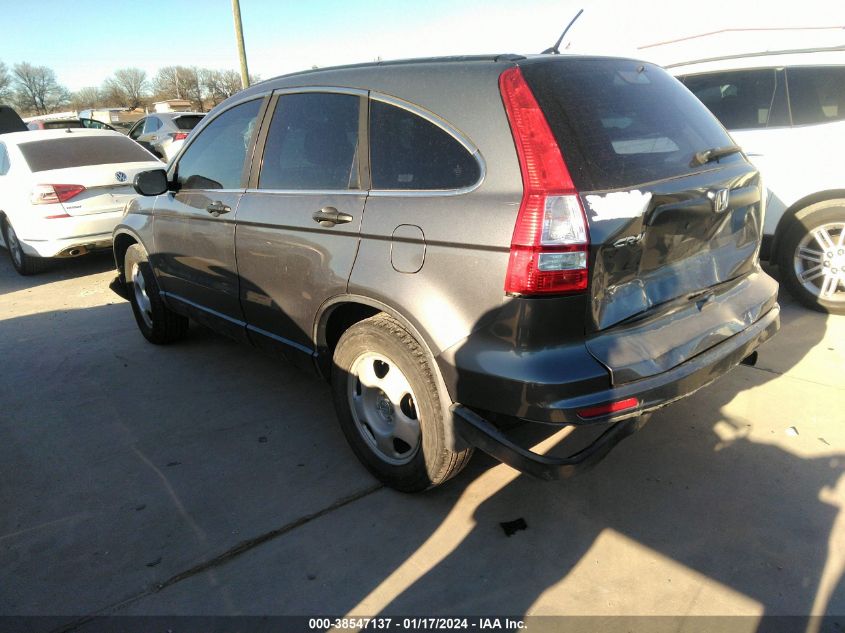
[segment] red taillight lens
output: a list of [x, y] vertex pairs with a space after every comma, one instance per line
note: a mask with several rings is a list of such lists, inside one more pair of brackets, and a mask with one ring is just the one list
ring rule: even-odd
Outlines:
[[49, 185], [42, 184], [35, 187], [31, 194], [31, 203], [35, 205], [40, 204], [49, 204], [62, 203], [71, 199], [86, 190], [84, 186], [78, 185], [57, 184]]
[[582, 291], [587, 288], [587, 256], [589, 241], [586, 221], [577, 192], [558, 146], [544, 115], [518, 67], [503, 71], [499, 79], [500, 90], [516, 146], [523, 182], [523, 196], [512, 238], [510, 259], [505, 284], [505, 291], [512, 294], [557, 294]]
[[626, 399], [606, 404], [582, 409], [577, 411], [577, 415], [581, 418], [594, 418], [635, 408], [640, 404], [637, 398]]
[[171, 134], [173, 141], [183, 140], [187, 138], [188, 134], [189, 133], [183, 132], [177, 132], [175, 133], [171, 133]]

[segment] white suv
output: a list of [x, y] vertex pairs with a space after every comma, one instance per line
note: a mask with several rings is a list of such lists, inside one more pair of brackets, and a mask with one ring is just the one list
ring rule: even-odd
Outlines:
[[673, 65], [668, 68], [717, 116], [761, 173], [767, 190], [767, 199], [762, 256], [779, 265], [783, 282], [802, 303], [819, 310], [839, 314], [845, 314], [845, 48], [736, 56]]

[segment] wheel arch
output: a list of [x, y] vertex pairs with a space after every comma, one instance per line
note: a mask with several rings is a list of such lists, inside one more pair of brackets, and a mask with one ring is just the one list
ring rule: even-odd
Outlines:
[[127, 229], [121, 229], [113, 236], [113, 253], [115, 261], [115, 265], [121, 279], [125, 281], [124, 263], [126, 252], [132, 244], [139, 244], [146, 249], [141, 240], [135, 233]]
[[373, 298], [360, 295], [345, 294], [333, 297], [322, 304], [315, 319], [312, 336], [317, 352], [317, 364], [321, 374], [326, 377], [330, 376], [332, 352], [343, 332], [353, 325], [380, 312], [384, 312], [395, 319], [416, 338], [429, 354], [432, 363], [436, 364], [432, 350], [433, 346], [431, 338], [411, 322], [399, 309]]
[[813, 193], [806, 196], [793, 203], [784, 213], [778, 222], [772, 242], [769, 254], [769, 261], [776, 262], [779, 260], [779, 249], [782, 241], [795, 221], [800, 220], [808, 214], [807, 207], [821, 202], [838, 199], [845, 199], [845, 189], [831, 189]]

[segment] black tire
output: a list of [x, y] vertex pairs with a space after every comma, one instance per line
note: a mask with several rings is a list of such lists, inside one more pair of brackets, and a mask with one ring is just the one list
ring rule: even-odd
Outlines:
[[[793, 296], [804, 305], [817, 311], [834, 314], [845, 314], [845, 277], [840, 277], [834, 299], [821, 297], [822, 277], [808, 281], [806, 285], [802, 281], [796, 268], [795, 258], [803, 242], [814, 251], [822, 253], [822, 261], [817, 263], [809, 259], [801, 259], [797, 266], [807, 272], [816, 265], [820, 265], [829, 270], [836, 270], [842, 276], [842, 268], [845, 264], [845, 245], [824, 249], [812, 234], [817, 229], [826, 225], [835, 225], [828, 234], [834, 236], [834, 243], [839, 241], [839, 231], [845, 230], [845, 200], [839, 199], [819, 202], [806, 208], [800, 214], [800, 219], [794, 219], [785, 234], [778, 250], [778, 263], [782, 282]], [[834, 259], [828, 259], [832, 252]]]
[[8, 220], [3, 219], [2, 224], [3, 238], [6, 245], [9, 256], [13, 266], [18, 273], [23, 276], [28, 276], [40, 273], [47, 269], [51, 263], [50, 259], [30, 255], [24, 252], [23, 248], [18, 240], [15, 232]]
[[[434, 372], [424, 348], [391, 316], [381, 313], [354, 325], [344, 332], [335, 349], [332, 376], [333, 398], [341, 428], [357, 457], [372, 474], [389, 486], [404, 492], [417, 492], [442, 484], [462, 470], [472, 456], [473, 449], [469, 448], [456, 452], [448, 447], [446, 424], [449, 404], [441, 401]], [[374, 355], [386, 359], [383, 377], [388, 376], [394, 367], [400, 371], [398, 379], [404, 378], [411, 391], [397, 403], [384, 392], [377, 390], [383, 396], [381, 403], [387, 400], [389, 413], [363, 413], [353, 403], [353, 398], [364, 399], [360, 391], [365, 388], [370, 395], [374, 390], [362, 386], [359, 376], [366, 372], [359, 367], [369, 362]], [[399, 441], [396, 455], [388, 456], [376, 446], [375, 433], [369, 423], [381, 425], [392, 416], [396, 416], [394, 422], [387, 422], [388, 427], [397, 428], [401, 413], [404, 420], [412, 419], [418, 422], [420, 440], [415, 448]], [[393, 447], [397, 447], [397, 438], [393, 437]], [[374, 368], [382, 361], [373, 360]]]
[[139, 244], [133, 244], [126, 251], [124, 262], [125, 281], [131, 305], [139, 330], [148, 341], [155, 344], [167, 344], [183, 339], [188, 332], [189, 322], [187, 318], [170, 310], [163, 302], [159, 293], [159, 288], [144, 250]]

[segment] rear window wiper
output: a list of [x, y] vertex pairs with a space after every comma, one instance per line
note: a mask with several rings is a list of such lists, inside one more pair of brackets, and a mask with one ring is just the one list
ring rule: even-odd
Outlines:
[[733, 154], [742, 151], [740, 147], [735, 145], [732, 145], [723, 147], [706, 149], [695, 153], [691, 161], [690, 166], [693, 167], [703, 165], [725, 156]]

